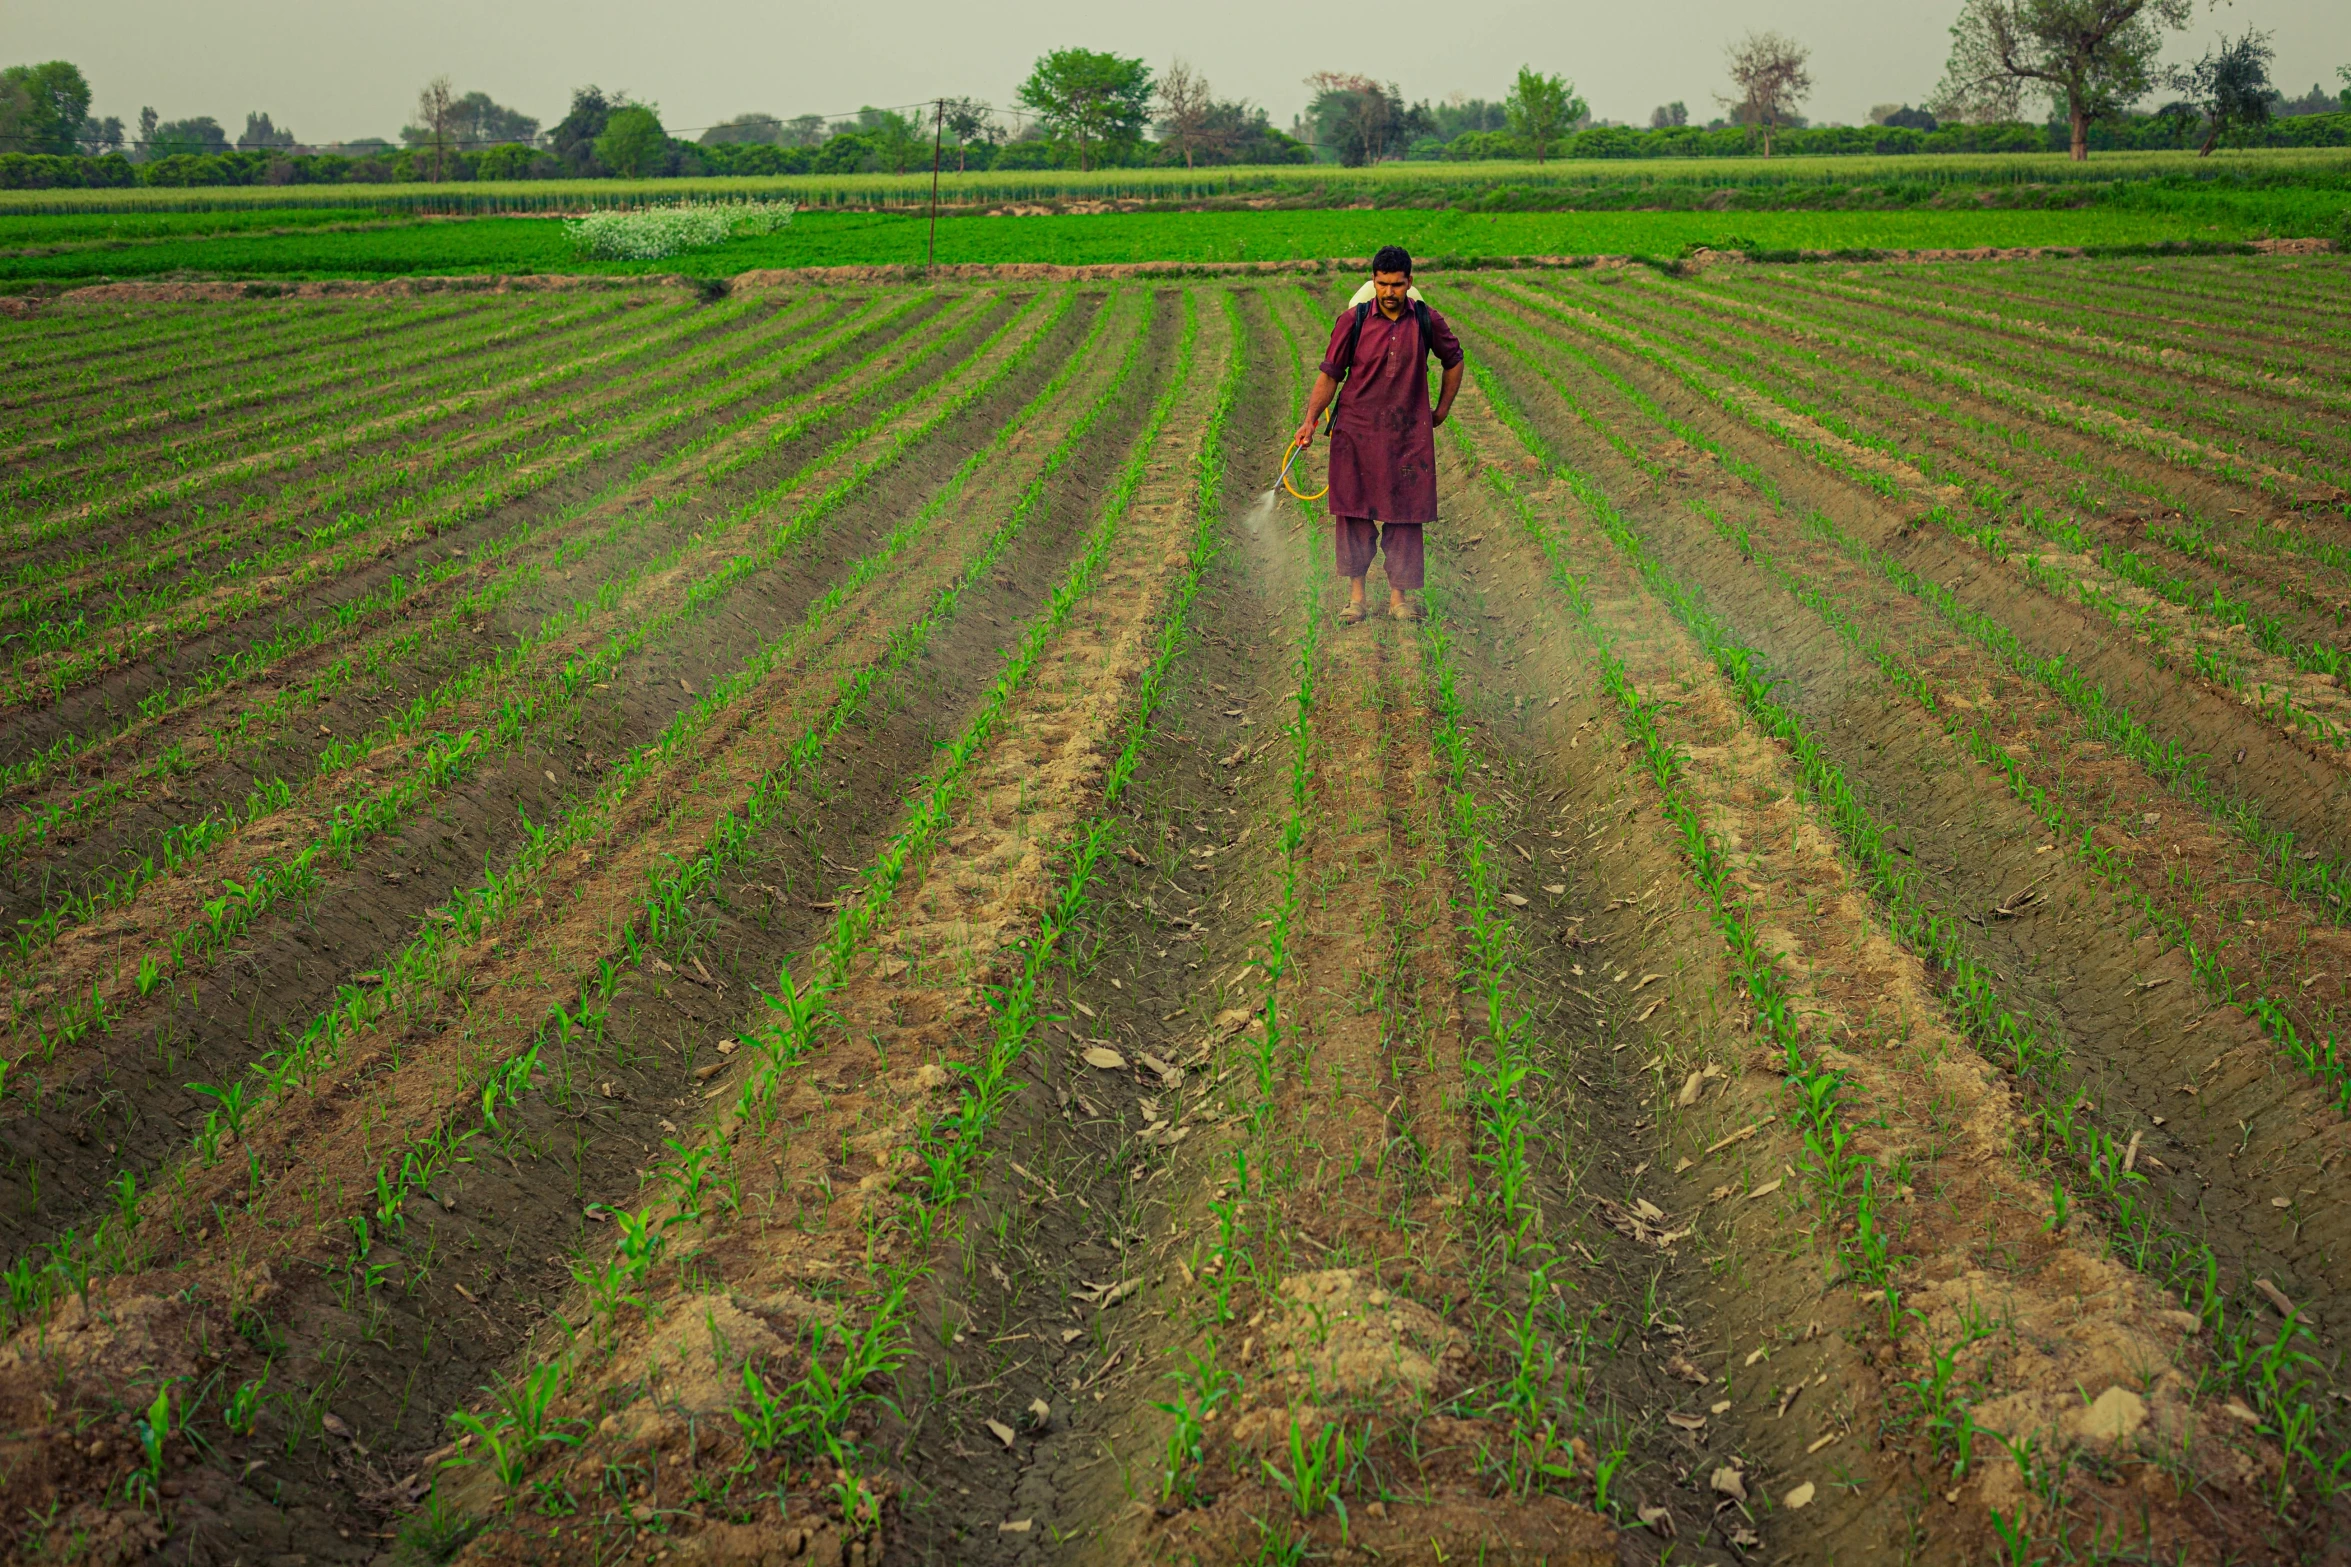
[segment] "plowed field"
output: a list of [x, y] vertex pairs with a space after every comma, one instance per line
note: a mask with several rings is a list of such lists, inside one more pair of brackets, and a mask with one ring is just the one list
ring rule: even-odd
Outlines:
[[0, 324], [0, 981], [0, 1543], [28, 1562], [2331, 1562], [2347, 1548], [2351, 931], [2351, 268], [2320, 257], [1431, 275], [1472, 371], [1444, 430], [1425, 621], [1346, 625], [1320, 511], [1267, 491], [1344, 283], [1084, 284], [54, 305]]

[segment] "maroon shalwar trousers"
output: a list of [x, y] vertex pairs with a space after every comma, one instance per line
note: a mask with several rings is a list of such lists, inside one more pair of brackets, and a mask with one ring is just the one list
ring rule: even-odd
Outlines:
[[1384, 554], [1388, 582], [1393, 590], [1419, 590], [1423, 585], [1423, 525], [1418, 522], [1390, 522], [1382, 524], [1366, 518], [1334, 517], [1334, 527], [1338, 576], [1349, 578], [1361, 577], [1369, 570], [1375, 551]]

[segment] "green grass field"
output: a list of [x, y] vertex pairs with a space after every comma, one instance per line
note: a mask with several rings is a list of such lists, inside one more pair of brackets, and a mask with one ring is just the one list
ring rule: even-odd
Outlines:
[[[2323, 231], [2316, 203], [2309, 228], [2280, 222], [2274, 204], [2245, 199], [2166, 211], [2101, 206], [2074, 210], [1493, 213], [1320, 210], [1008, 217], [945, 216], [938, 223], [937, 260], [942, 263], [1206, 263], [1349, 257], [1395, 241], [1429, 258], [1580, 254], [1677, 254], [1694, 245], [1821, 250], [1996, 246], [2134, 246]], [[543, 217], [392, 221], [325, 229], [308, 222], [287, 232], [213, 232], [162, 238], [96, 239], [87, 218], [8, 218], [0, 234], [0, 281], [20, 285], [166, 276], [292, 279], [490, 273], [685, 273], [713, 277], [772, 267], [922, 263], [929, 224], [913, 214], [808, 212], [786, 230], [653, 262], [593, 262], [578, 257], [562, 224]], [[61, 225], [55, 236], [37, 232], [46, 222]], [[348, 226], [357, 213], [333, 213]]]

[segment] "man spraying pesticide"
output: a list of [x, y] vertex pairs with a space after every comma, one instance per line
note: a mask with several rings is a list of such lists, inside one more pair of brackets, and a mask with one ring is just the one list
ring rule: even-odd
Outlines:
[[[1405, 249], [1390, 244], [1375, 254], [1372, 279], [1336, 321], [1284, 474], [1311, 443], [1318, 420], [1331, 408], [1328, 495], [1333, 520], [1338, 573], [1351, 581], [1351, 600], [1338, 619], [1359, 624], [1366, 617], [1365, 581], [1375, 550], [1384, 555], [1392, 619], [1418, 620], [1422, 611], [1406, 594], [1423, 586], [1423, 526], [1437, 519], [1434, 428], [1445, 421], [1462, 380], [1464, 354], [1446, 319], [1426, 305], [1412, 284], [1412, 261]], [[1440, 389], [1432, 411], [1425, 362], [1433, 353], [1443, 368]]]

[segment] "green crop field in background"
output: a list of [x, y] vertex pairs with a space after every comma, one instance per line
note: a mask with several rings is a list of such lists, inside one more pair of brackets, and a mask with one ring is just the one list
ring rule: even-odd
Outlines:
[[105, 212], [32, 212], [20, 207], [0, 206], [0, 252], [36, 247], [163, 239], [373, 224], [448, 221], [403, 209], [382, 211], [369, 207], [265, 207], [187, 211], [160, 208]]
[[[1591, 187], [1652, 186], [1663, 192], [1712, 189], [1788, 191], [1891, 182], [1930, 186], [2094, 185], [2167, 179], [2215, 185], [2289, 183], [2343, 186], [2351, 179], [2351, 151], [2315, 148], [2224, 151], [2204, 160], [2186, 152], [2104, 152], [2081, 164], [2055, 154], [1557, 160], [1546, 164], [1398, 162], [1363, 168], [1324, 165], [1232, 168], [1010, 171], [941, 176], [939, 198], [950, 207], [1073, 199], [1184, 201], [1260, 196], [1313, 204], [1475, 203], [1493, 192], [1563, 197]], [[787, 199], [818, 207], [927, 206], [933, 189], [926, 169], [920, 173], [760, 178], [482, 182], [394, 186], [352, 185], [22, 190], [0, 192], [0, 213], [151, 212], [343, 207], [462, 212], [571, 210], [695, 199]]]
[[[937, 225], [940, 263], [1199, 263], [1361, 257], [1384, 243], [1397, 242], [1426, 257], [1619, 254], [1676, 255], [1693, 246], [1826, 250], [2009, 246], [2133, 246], [2321, 232], [2328, 209], [2319, 201], [2270, 202], [2249, 194], [2172, 210], [2117, 205], [2058, 210], [1708, 211], [1493, 213], [1411, 210], [1296, 210], [1007, 217], [946, 216]], [[243, 278], [387, 277], [426, 274], [679, 272], [718, 278], [757, 268], [923, 263], [929, 225], [918, 214], [805, 212], [788, 229], [652, 262], [592, 262], [579, 258], [562, 223], [544, 218], [403, 221], [276, 233], [218, 233], [135, 241], [47, 240], [27, 232], [38, 220], [12, 219], [0, 241], [0, 282], [22, 285], [174, 275]], [[2308, 228], [2279, 218], [2299, 206], [2313, 214]]]

